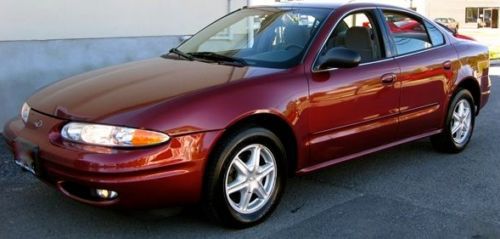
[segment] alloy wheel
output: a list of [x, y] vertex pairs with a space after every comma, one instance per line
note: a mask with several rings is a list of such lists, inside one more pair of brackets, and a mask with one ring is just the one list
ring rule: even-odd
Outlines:
[[471, 131], [472, 127], [472, 110], [469, 101], [465, 99], [461, 99], [456, 105], [454, 109], [451, 122], [450, 127], [451, 134], [455, 143], [459, 144], [463, 144], [467, 139]]
[[250, 214], [259, 210], [268, 202], [272, 195], [277, 180], [276, 165], [276, 160], [270, 149], [261, 144], [251, 144], [240, 150], [232, 160], [224, 178], [225, 192], [226, 199], [235, 211], [242, 214]]

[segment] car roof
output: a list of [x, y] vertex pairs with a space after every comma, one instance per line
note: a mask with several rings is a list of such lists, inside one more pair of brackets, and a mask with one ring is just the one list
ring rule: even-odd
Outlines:
[[257, 7], [269, 6], [272, 7], [282, 7], [301, 8], [305, 8], [309, 7], [314, 8], [323, 8], [332, 9], [337, 8], [345, 4], [346, 3], [342, 1], [314, 2], [308, 1], [310, 2], [283, 2], [254, 6]]
[[364, 7], [387, 7], [395, 9], [407, 10], [406, 9], [395, 5], [379, 3], [367, 2], [367, 0], [356, 1], [354, 0], [335, 0], [333, 1], [308, 1], [304, 2], [300, 1], [288, 2], [280, 2], [262, 5], [257, 5], [251, 6], [251, 8], [258, 7], [272, 7], [295, 8], [319, 8], [332, 9], [336, 9], [343, 6], [348, 6], [353, 8]]

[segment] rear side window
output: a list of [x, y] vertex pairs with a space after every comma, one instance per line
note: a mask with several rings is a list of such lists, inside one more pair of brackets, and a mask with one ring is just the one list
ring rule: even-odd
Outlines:
[[425, 22], [425, 25], [426, 27], [431, 40], [432, 45], [435, 46], [439, 46], [444, 44], [444, 37], [442, 33], [433, 25], [427, 22]]
[[409, 53], [415, 52], [429, 48], [433, 46], [430, 38], [428, 34], [424, 25], [419, 18], [413, 16], [405, 13], [392, 11], [383, 11], [388, 30], [396, 47], [397, 55], [403, 55]]

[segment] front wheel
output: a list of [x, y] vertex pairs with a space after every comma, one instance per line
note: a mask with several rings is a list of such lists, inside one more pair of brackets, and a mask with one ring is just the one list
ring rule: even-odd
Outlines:
[[285, 185], [286, 175], [286, 155], [283, 144], [275, 134], [265, 128], [250, 128], [234, 133], [223, 140], [207, 166], [207, 174], [204, 192], [204, 207], [209, 216], [228, 226], [239, 228], [250, 226], [260, 222], [272, 213], [280, 199]]
[[462, 151], [466, 147], [470, 140], [473, 132], [475, 120], [475, 106], [473, 98], [470, 92], [465, 89], [461, 89], [454, 97], [447, 114], [446, 123], [442, 133], [431, 137], [432, 144], [436, 150], [449, 153], [457, 153]]

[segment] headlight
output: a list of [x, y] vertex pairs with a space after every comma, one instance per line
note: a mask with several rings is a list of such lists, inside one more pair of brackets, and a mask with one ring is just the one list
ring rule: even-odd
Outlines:
[[168, 141], [170, 139], [168, 135], [159, 132], [130, 128], [105, 125], [82, 123], [73, 123], [73, 122], [65, 125], [61, 131], [61, 134], [63, 138], [70, 141], [94, 145], [117, 147], [137, 147], [155, 145]]
[[24, 103], [21, 110], [21, 117], [24, 123], [27, 123], [28, 121], [29, 114], [31, 109], [29, 105], [26, 103]]

